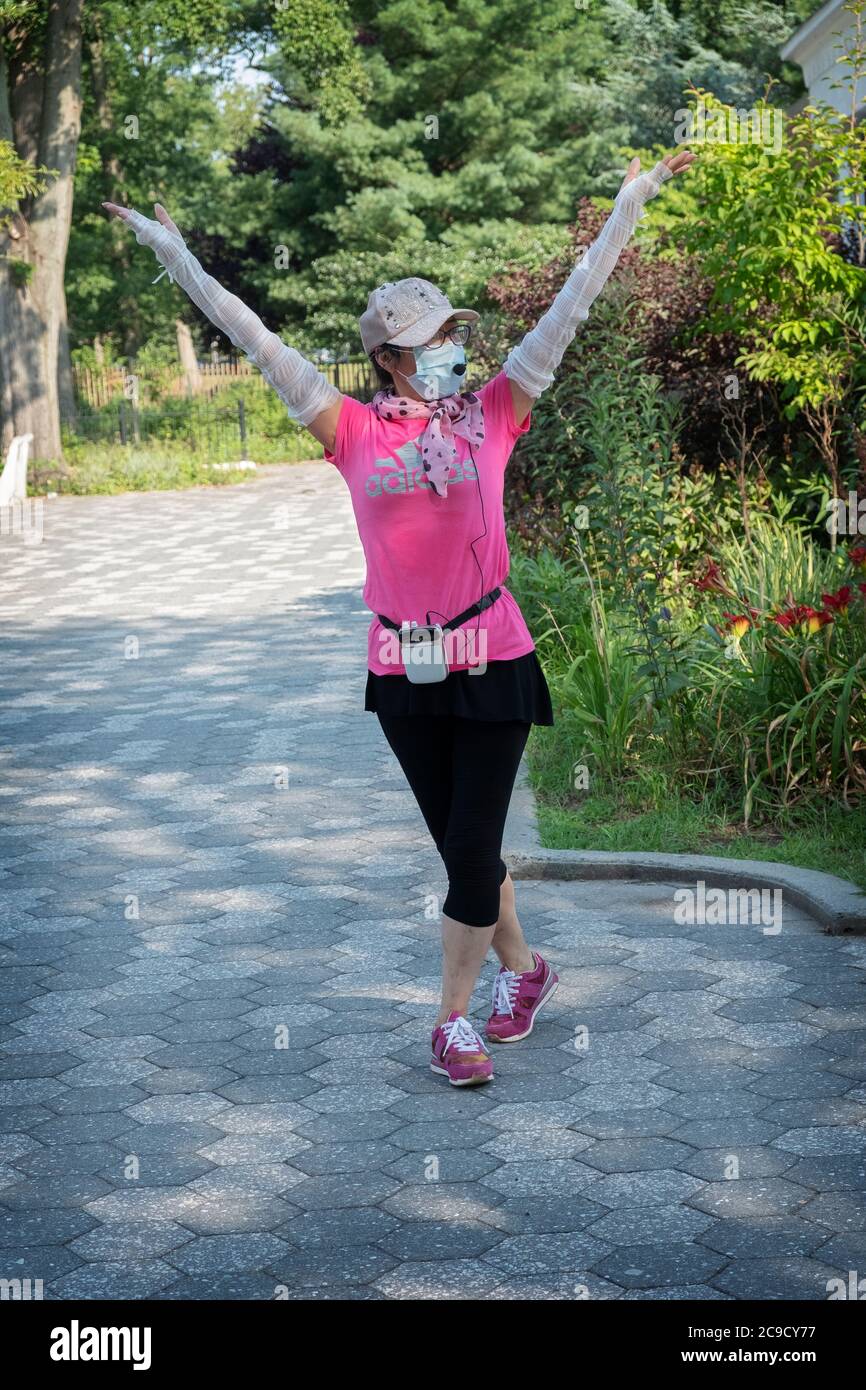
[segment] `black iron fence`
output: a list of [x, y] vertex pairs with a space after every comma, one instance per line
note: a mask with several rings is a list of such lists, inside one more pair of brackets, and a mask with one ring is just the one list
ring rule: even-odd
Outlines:
[[181, 442], [194, 451], [200, 450], [209, 457], [220, 454], [233, 459], [246, 458], [251, 431], [249, 427], [247, 405], [242, 396], [222, 404], [211, 400], [164, 402], [157, 406], [141, 408], [133, 401], [120, 399], [98, 409], [81, 406], [77, 408], [74, 419], [67, 422], [67, 427], [76, 438], [96, 443], [141, 447], [154, 443]]
[[[111, 378], [113, 397], [94, 391], [92, 381], [88, 392], [79, 394], [73, 414], [63, 422], [72, 437], [96, 443], [143, 447], [151, 443], [179, 442], [211, 459], [218, 455], [229, 461], [247, 457], [251, 441], [283, 437], [288, 416], [262, 410], [262, 388], [270, 389], [258, 373], [246, 376], [243, 395], [214, 386], [202, 392], [170, 395], [154, 400], [152, 391], [145, 389], [142, 378], [132, 373]], [[378, 385], [370, 363], [366, 360], [321, 364], [320, 369], [341, 392], [365, 401], [370, 400]], [[225, 384], [237, 386], [244, 376]]]

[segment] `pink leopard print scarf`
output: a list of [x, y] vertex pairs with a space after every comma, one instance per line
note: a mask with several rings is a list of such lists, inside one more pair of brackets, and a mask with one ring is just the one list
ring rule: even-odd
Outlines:
[[441, 497], [446, 497], [449, 472], [458, 452], [454, 436], [465, 438], [476, 449], [484, 440], [483, 408], [480, 399], [473, 393], [454, 394], [437, 400], [425, 401], [396, 395], [381, 389], [373, 398], [372, 405], [379, 417], [388, 420], [412, 419], [429, 416], [428, 424], [419, 441], [424, 469], [434, 491]]

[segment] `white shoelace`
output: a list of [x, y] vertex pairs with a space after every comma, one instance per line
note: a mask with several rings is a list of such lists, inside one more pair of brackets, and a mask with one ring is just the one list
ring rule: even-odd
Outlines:
[[452, 1047], [459, 1052], [483, 1052], [484, 1048], [478, 1035], [465, 1017], [460, 1016], [455, 1019], [442, 1025], [446, 1035], [446, 1044], [442, 1055]]
[[494, 980], [492, 998], [492, 1008], [496, 1014], [508, 1014], [513, 1018], [514, 1012], [513, 1008], [519, 987], [519, 974], [510, 970], [502, 969]]

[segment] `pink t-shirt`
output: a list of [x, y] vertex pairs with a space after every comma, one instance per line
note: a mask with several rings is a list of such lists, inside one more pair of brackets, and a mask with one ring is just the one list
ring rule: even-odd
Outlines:
[[[488, 609], [445, 637], [449, 668], [455, 670], [525, 655], [535, 648], [518, 604], [503, 584], [510, 570], [503, 507], [504, 470], [517, 438], [528, 430], [531, 416], [519, 426], [515, 419], [508, 377], [502, 372], [477, 392], [483, 407], [485, 438], [471, 458], [469, 442], [455, 435], [458, 456], [450, 470], [446, 498], [439, 497], [426, 480], [419, 443], [428, 419], [382, 420], [370, 406], [345, 396], [341, 407], [333, 452], [325, 451], [347, 482], [367, 566], [363, 598], [368, 608], [397, 622], [410, 621], [442, 623], [458, 615], [494, 587], [502, 586], [502, 594]], [[368, 668], [379, 675], [403, 673], [398, 638], [373, 617], [368, 634]]]

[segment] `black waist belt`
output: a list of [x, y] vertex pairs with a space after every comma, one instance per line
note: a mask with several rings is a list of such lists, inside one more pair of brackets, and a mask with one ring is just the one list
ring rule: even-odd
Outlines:
[[[496, 587], [456, 617], [445, 623], [441, 624], [443, 631], [458, 628], [465, 622], [481, 613], [492, 605], [500, 595], [502, 591], [500, 587]], [[401, 625], [381, 614], [377, 614], [378, 619], [383, 626], [397, 632], [401, 631]]]

